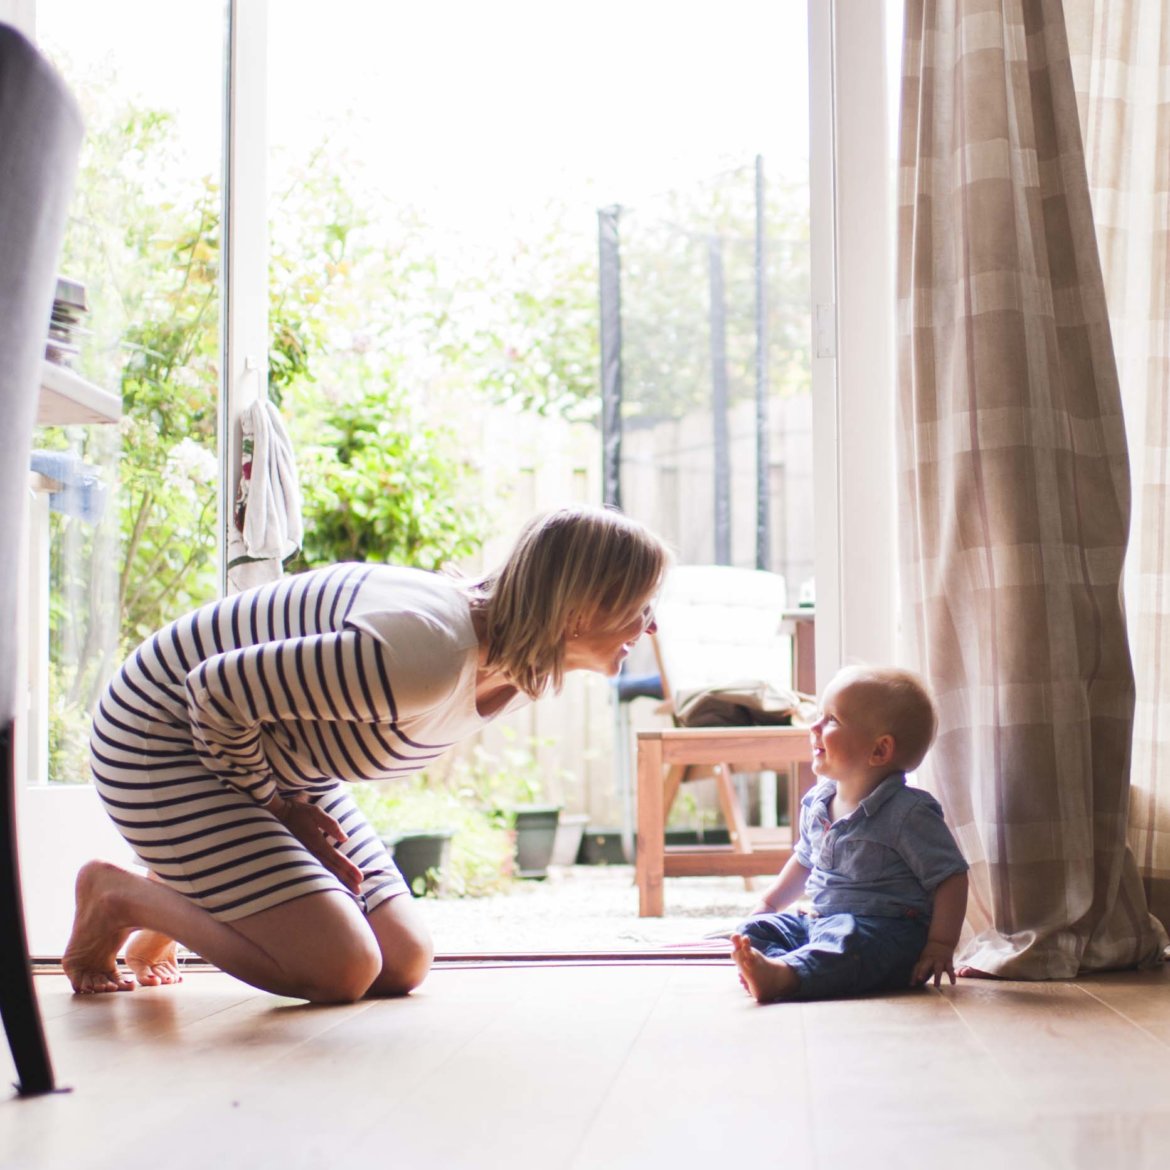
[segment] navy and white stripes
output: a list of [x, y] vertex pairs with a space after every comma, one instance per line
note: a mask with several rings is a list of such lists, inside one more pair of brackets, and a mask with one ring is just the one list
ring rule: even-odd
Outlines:
[[225, 921], [241, 917], [317, 890], [344, 888], [262, 805], [278, 792], [318, 802], [342, 823], [351, 838], [341, 849], [363, 870], [362, 900], [367, 910], [406, 888], [384, 849], [340, 782], [384, 779], [416, 771], [484, 723], [473, 702], [478, 650], [466, 596], [455, 581], [437, 575], [382, 566], [344, 565], [299, 575], [206, 606], [171, 624], [140, 646], [110, 683], [94, 716], [91, 759], [97, 790], [120, 831], [151, 871]]

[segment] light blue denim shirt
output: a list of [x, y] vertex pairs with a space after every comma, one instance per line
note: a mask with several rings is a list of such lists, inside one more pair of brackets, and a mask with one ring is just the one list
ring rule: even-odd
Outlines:
[[805, 893], [818, 915], [842, 913], [882, 916], [931, 915], [934, 889], [947, 877], [967, 870], [968, 866], [944, 820], [940, 804], [924, 790], [907, 786], [903, 773], [892, 773], [849, 816], [831, 823], [829, 809], [836, 792], [836, 781], [822, 780], [803, 797], [800, 814], [800, 838], [794, 853], [799, 862], [812, 870]]

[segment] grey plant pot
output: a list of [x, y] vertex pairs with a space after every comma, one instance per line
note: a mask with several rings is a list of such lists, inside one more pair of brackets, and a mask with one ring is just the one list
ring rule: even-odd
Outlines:
[[533, 806], [516, 807], [513, 811], [516, 837], [515, 852], [518, 876], [525, 878], [545, 879], [552, 855], [560, 813], [560, 806]]
[[415, 897], [437, 890], [441, 887], [444, 871], [450, 864], [452, 830], [428, 830], [416, 832], [407, 832], [392, 838], [383, 838], [384, 842], [391, 851], [395, 862]]
[[557, 866], [568, 866], [576, 864], [580, 852], [584, 834], [589, 818], [588, 813], [567, 813], [561, 812], [558, 822], [550, 864]]

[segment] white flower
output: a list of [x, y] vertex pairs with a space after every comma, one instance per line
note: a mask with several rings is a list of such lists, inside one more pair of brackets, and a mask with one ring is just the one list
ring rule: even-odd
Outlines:
[[189, 437], [183, 439], [170, 450], [167, 462], [166, 478], [171, 485], [178, 488], [187, 487], [193, 483], [201, 485], [213, 482], [218, 474], [218, 463], [214, 454]]

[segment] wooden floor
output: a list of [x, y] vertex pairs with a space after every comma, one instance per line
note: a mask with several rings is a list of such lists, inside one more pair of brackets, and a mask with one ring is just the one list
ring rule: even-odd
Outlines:
[[[73, 1092], [37, 1099], [0, 1101], [0, 1166], [22, 1170], [308, 1168], [575, 1168], [777, 1166], [814, 1170], [842, 1167], [1063, 1168], [1165, 1167], [1170, 1161], [1170, 973], [1132, 973], [1053, 984], [962, 982], [954, 989], [827, 1003], [758, 1007], [741, 993], [730, 965], [688, 961], [669, 966], [552, 966], [438, 969], [410, 999], [317, 1009], [257, 993], [218, 973], [190, 973], [181, 987], [75, 999], [57, 974], [36, 978], [59, 1077]], [[12, 1079], [5, 1049], [0, 1079]]]

